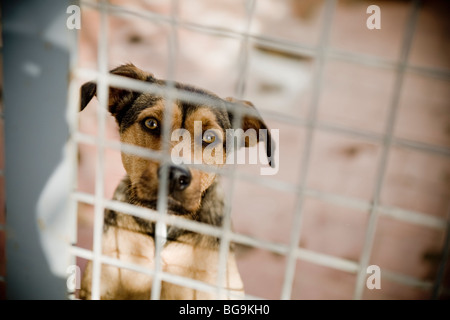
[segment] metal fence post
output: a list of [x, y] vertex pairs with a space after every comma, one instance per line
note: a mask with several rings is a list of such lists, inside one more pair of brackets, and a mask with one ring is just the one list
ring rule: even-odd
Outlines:
[[76, 39], [76, 30], [68, 30], [66, 26], [67, 15], [66, 10], [74, 1], [59, 1], [45, 0], [37, 1], [1, 1], [3, 29], [4, 98], [5, 114], [5, 173], [6, 179], [7, 271], [6, 282], [8, 299], [64, 299], [66, 295], [66, 280], [53, 274], [50, 269], [40, 244], [36, 214], [38, 199], [46, 183], [62, 158], [62, 151], [68, 136], [68, 126], [65, 118], [71, 49]]

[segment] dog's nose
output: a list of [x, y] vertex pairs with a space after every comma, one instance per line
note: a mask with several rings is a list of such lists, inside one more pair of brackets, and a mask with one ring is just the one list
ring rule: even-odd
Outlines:
[[[168, 168], [168, 170], [169, 192], [182, 191], [188, 187], [190, 185], [191, 181], [191, 174], [188, 168], [187, 168], [183, 166], [170, 164]], [[159, 170], [159, 174], [160, 176], [161, 167]]]

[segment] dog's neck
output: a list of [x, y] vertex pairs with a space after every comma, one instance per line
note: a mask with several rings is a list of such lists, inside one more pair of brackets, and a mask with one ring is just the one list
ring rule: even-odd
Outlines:
[[[200, 222], [215, 226], [221, 226], [224, 213], [224, 200], [218, 182], [216, 181], [202, 194], [202, 201], [198, 210], [189, 215], [191, 219]], [[154, 237], [155, 233], [155, 222], [138, 217], [122, 213], [111, 210], [107, 210], [105, 214], [105, 229], [109, 226], [114, 226], [145, 234]], [[125, 176], [116, 189], [113, 199], [144, 207], [150, 207], [144, 202], [136, 201], [133, 195], [133, 191], [132, 184], [128, 176]], [[168, 225], [166, 235], [168, 241], [175, 241], [181, 236], [190, 233], [190, 231]]]

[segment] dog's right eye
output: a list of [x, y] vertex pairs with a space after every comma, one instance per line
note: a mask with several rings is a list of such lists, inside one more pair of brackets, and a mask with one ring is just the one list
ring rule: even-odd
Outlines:
[[148, 118], [144, 120], [144, 123], [145, 127], [151, 130], [155, 130], [156, 129], [159, 127], [158, 122], [156, 119], [152, 118]]

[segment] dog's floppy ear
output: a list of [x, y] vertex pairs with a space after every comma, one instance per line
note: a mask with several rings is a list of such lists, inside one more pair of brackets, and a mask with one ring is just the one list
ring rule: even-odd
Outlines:
[[[272, 153], [275, 148], [275, 144], [271, 136], [270, 131], [265, 123], [262, 118], [256, 110], [255, 106], [249, 101], [236, 99], [232, 97], [226, 97], [225, 100], [235, 105], [235, 107], [243, 107], [245, 111], [245, 109], [251, 109], [254, 115], [247, 114], [243, 114], [241, 124], [237, 127], [242, 129], [244, 132], [249, 129], [254, 129], [257, 134], [257, 140], [259, 143], [261, 136], [260, 138], [259, 131], [261, 129], [265, 129], [267, 133], [265, 142], [266, 148], [266, 153], [271, 167], [275, 167], [274, 158], [273, 160]], [[228, 116], [231, 124], [233, 127], [234, 118], [233, 111], [229, 109], [228, 112]], [[246, 147], [253, 146], [249, 144], [250, 138], [244, 142]]]
[[[112, 115], [116, 116], [120, 112], [122, 107], [126, 104], [122, 103], [127, 101], [133, 93], [133, 91], [125, 89], [110, 87], [109, 89], [108, 108]], [[111, 74], [127, 77], [143, 81], [148, 81], [148, 79], [152, 79], [154, 76], [141, 70], [132, 64], [126, 64], [118, 67], [110, 71]], [[82, 111], [97, 93], [97, 86], [95, 82], [86, 82], [81, 88], [80, 92], [81, 96], [81, 100], [80, 111]]]
[[81, 88], [81, 102], [80, 111], [82, 111], [87, 105], [91, 100], [96, 93], [96, 84], [93, 82], [86, 82]]

